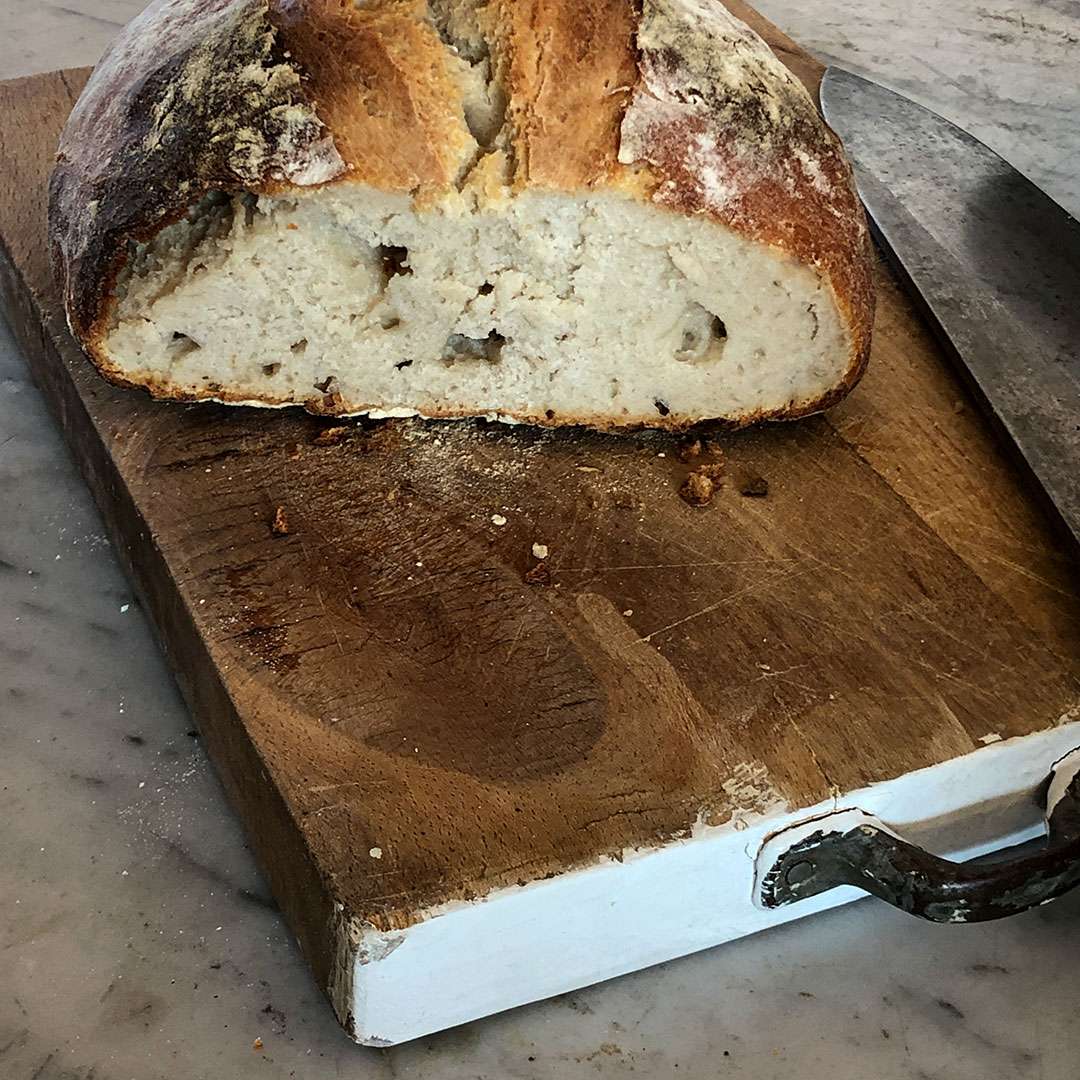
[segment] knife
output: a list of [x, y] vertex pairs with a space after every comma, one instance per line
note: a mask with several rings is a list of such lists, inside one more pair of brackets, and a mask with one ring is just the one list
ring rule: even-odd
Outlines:
[[842, 69], [828, 68], [819, 93], [825, 120], [839, 134], [854, 164], [857, 187], [869, 215], [873, 235], [996, 428], [1012, 444], [1075, 541], [1080, 545], [1080, 223], [995, 152], [949, 121], [902, 96]]

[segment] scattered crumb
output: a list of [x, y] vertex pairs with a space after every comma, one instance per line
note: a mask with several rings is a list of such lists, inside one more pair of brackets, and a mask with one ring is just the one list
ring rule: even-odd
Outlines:
[[394, 487], [387, 492], [385, 498], [386, 502], [392, 505], [398, 501], [400, 490], [398, 487]]
[[656, 456], [659, 458], [666, 458], [666, 453], [661, 451], [662, 452], [658, 452]]
[[498, 527], [504, 527], [507, 523], [507, 518], [500, 514], [494, 514], [491, 518], [491, 523]]
[[305, 403], [305, 410], [314, 415], [341, 415], [345, 410], [345, 402], [343, 397], [337, 389], [337, 380], [331, 376], [315, 387], [323, 392], [321, 398], [310, 398]]
[[993, 732], [979, 737], [978, 740], [981, 744], [987, 745], [1002, 741], [1002, 737], [999, 733]]
[[257, 1037], [252, 1044], [252, 1048], [254, 1052], [258, 1052], [262, 1050], [264, 1045], [262, 1039], [259, 1037]]
[[700, 456], [702, 452], [702, 444], [700, 439], [696, 439], [685, 444], [678, 450], [677, 455], [678, 459], [684, 463], [689, 463]]
[[[680, 497], [691, 506], [701, 507], [710, 503], [717, 489], [725, 484], [725, 467], [721, 460], [717, 462], [700, 464], [694, 467], [679, 491]], [[698, 448], [696, 452], [683, 460], [691, 460], [700, 452], [700, 441], [696, 441]]]
[[714, 492], [714, 483], [710, 478], [696, 471], [688, 477], [679, 491], [680, 497], [691, 506], [700, 507], [707, 505], [712, 499]]
[[535, 558], [539, 560], [547, 559], [549, 554], [549, 549], [547, 545], [538, 543], [534, 543], [532, 546], [532, 553]]
[[290, 460], [299, 460], [301, 453], [301, 448], [299, 443], [291, 443], [287, 448], [287, 454]]
[[123, 604], [119, 609], [121, 614], [125, 613], [129, 610], [130, 606], [129, 604]]
[[633, 609], [627, 609], [623, 611], [624, 617], [628, 618], [632, 617], [634, 613]]
[[349, 429], [344, 426], [334, 426], [322, 430], [318, 433], [313, 441], [315, 446], [326, 447], [338, 445], [346, 435]]
[[767, 496], [769, 492], [769, 483], [764, 477], [758, 476], [750, 478], [744, 482], [740, 489], [742, 495], [748, 497], [754, 497], [758, 498]]
[[290, 531], [288, 518], [284, 506], [278, 506], [271, 526], [271, 531], [273, 535], [279, 537], [288, 535]]
[[598, 473], [602, 471], [596, 467], [582, 466], [578, 466], [577, 471], [585, 473]]
[[549, 566], [546, 562], [540, 562], [523, 576], [525, 583], [534, 586], [547, 586], [551, 584], [552, 578]]
[[369, 851], [369, 856], [374, 859], [381, 859], [383, 855], [382, 849], [379, 847], [372, 847]]

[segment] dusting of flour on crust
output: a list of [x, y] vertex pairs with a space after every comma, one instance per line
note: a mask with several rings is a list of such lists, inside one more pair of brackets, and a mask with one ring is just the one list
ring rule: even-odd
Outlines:
[[828, 197], [832, 186], [824, 158], [836, 154], [835, 143], [825, 135], [810, 95], [755, 32], [732, 16], [720, 4], [694, 0], [645, 0], [637, 41], [642, 79], [623, 118], [619, 159], [624, 165], [644, 161], [670, 175], [673, 158], [680, 161], [679, 175], [659, 187], [654, 197], [658, 202], [691, 203], [690, 210], [737, 217], [740, 200], [769, 179], [793, 196], [801, 183]]

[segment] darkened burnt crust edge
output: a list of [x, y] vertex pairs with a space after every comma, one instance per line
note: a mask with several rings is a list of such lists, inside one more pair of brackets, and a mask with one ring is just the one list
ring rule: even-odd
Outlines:
[[63, 286], [69, 325], [107, 377], [117, 376], [100, 346], [118, 277], [133, 245], [148, 240], [211, 190], [269, 192], [284, 186], [288, 171], [322, 156], [331, 172], [337, 152], [302, 90], [300, 74], [291, 66], [270, 21], [265, 0], [198, 0], [178, 7], [178, 15], [155, 26], [158, 37], [148, 69], [138, 41], [139, 19], [132, 23], [104, 55], [85, 88], [66, 127], [49, 184], [49, 240], [54, 269]]

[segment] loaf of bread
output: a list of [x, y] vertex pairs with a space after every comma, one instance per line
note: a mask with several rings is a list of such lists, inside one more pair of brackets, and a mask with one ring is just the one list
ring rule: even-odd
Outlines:
[[873, 306], [868, 235], [844, 153], [806, 92], [757, 35], [714, 0], [156, 0], [120, 36], [96, 69], [65, 129], [50, 192], [50, 233], [71, 329], [106, 378], [165, 398], [273, 406], [296, 404], [322, 414], [478, 416], [548, 425], [681, 428], [708, 418], [740, 423], [805, 415], [837, 401], [857, 382], [868, 355]]

